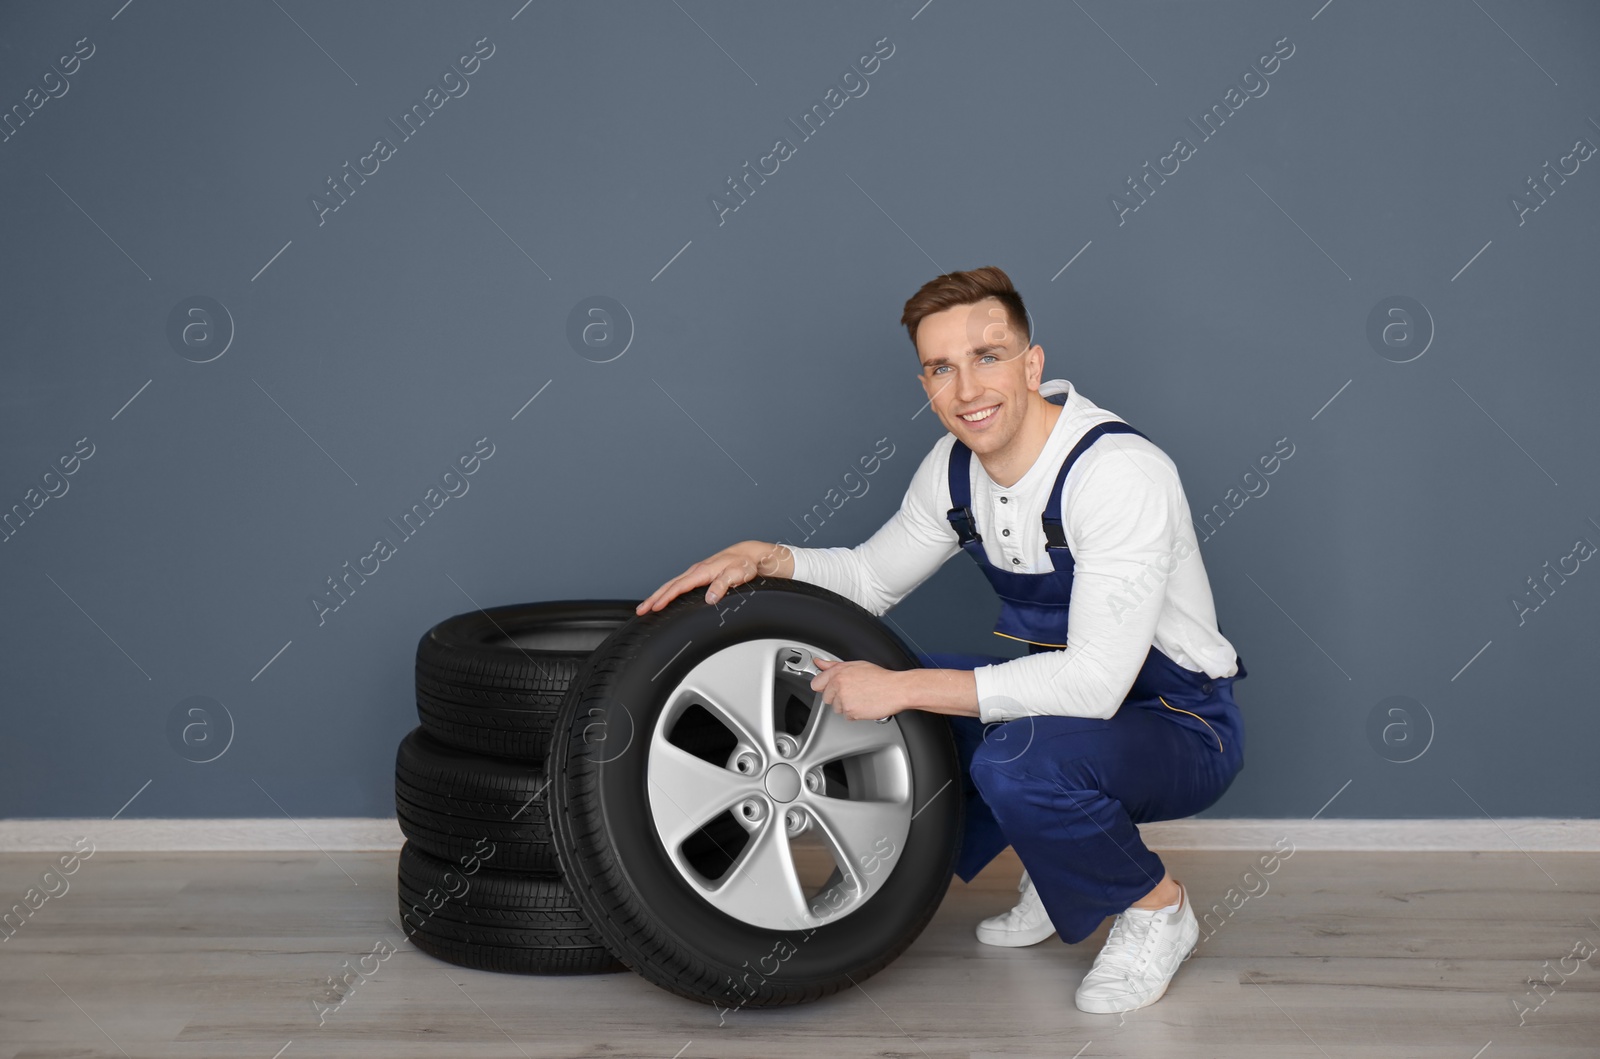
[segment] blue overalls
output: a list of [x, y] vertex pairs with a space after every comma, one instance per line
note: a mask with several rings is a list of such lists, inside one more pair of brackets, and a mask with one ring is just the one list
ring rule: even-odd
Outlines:
[[[949, 718], [962, 764], [967, 823], [955, 872], [966, 883], [1009, 845], [1016, 850], [1063, 942], [1075, 943], [1091, 935], [1106, 916], [1120, 913], [1155, 888], [1165, 873], [1160, 859], [1143, 844], [1136, 823], [1189, 817], [1218, 801], [1242, 766], [1243, 724], [1231, 691], [1234, 681], [1248, 675], [1240, 660], [1235, 677], [1215, 678], [1181, 667], [1153, 645], [1125, 699], [1111, 719], [1036, 714], [986, 726], [976, 717]], [[950, 455], [950, 520], [965, 551], [975, 559], [1003, 601], [995, 633], [1027, 642], [1029, 654], [1065, 648], [1074, 562], [1061, 525], [1061, 488], [1076, 458], [1107, 433], [1143, 433], [1115, 420], [1092, 427], [1065, 457], [1044, 509], [1043, 524], [1052, 571], [1032, 575], [997, 568], [987, 560], [970, 506], [970, 449], [957, 439]], [[966, 669], [1007, 660], [998, 656], [918, 653], [924, 667]]]

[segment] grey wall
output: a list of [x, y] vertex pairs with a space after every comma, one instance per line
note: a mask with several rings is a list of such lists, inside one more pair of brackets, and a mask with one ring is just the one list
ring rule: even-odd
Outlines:
[[[1152, 436], [1178, 463], [1196, 522], [1220, 504], [1202, 547], [1223, 628], [1246, 660], [1247, 767], [1211, 816], [1311, 816], [1377, 817], [1595, 816], [1597, 717], [1589, 658], [1600, 613], [1600, 511], [1593, 318], [1600, 144], [1600, 12], [1589, 3], [1113, 3], [546, 4], [100, 2], [0, 9], [0, 106], [27, 117], [0, 146], [4, 212], [0, 505], [22, 507], [0, 549], [5, 727], [0, 746], [0, 815], [101, 816], [158, 816], [388, 815], [393, 748], [415, 721], [410, 668], [418, 636], [454, 612], [536, 599], [639, 596], [732, 540], [781, 538], [882, 437], [895, 455], [807, 544], [855, 544], [888, 518], [940, 426], [924, 412], [899, 308], [937, 272], [998, 263], [1026, 297], [1048, 368]], [[956, 560], [890, 615], [926, 649], [993, 650], [994, 599], [976, 569]], [[808, 140], [789, 124], [876, 47], [892, 54]], [[390, 124], [476, 46], [489, 56], [407, 140]], [[338, 610], [320, 616], [311, 600], [385, 536], [398, 548]], [[785, 137], [794, 150], [740, 207], [719, 215], [712, 196]], [[406, 540], [390, 524], [435, 487], [463, 488]], [[173, 727], [200, 698], [213, 718], [210, 762]], [[612, 299], [612, 333], [570, 338], [592, 298]], [[1206, 139], [1190, 125], [1237, 84], [1236, 111]], [[348, 163], [372, 171], [337, 210], [325, 186]], [[1294, 454], [1267, 478], [1243, 476], [1286, 437]], [[444, 475], [480, 441], [490, 455], [467, 477]], [[1142, 202], [1125, 181], [1178, 165]]]

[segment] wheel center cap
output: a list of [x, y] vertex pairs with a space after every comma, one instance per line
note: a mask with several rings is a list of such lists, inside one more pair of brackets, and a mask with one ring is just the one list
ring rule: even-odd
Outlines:
[[765, 789], [774, 800], [781, 803], [791, 802], [798, 794], [801, 788], [800, 774], [793, 766], [779, 762], [771, 767], [765, 776]]

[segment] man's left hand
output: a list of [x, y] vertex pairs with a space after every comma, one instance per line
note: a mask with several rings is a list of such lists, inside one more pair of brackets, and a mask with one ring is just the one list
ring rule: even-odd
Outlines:
[[823, 702], [836, 713], [853, 720], [875, 720], [891, 716], [906, 707], [899, 700], [903, 687], [904, 673], [888, 670], [866, 661], [840, 661], [820, 658], [813, 658], [821, 673], [810, 682], [813, 690], [822, 692]]

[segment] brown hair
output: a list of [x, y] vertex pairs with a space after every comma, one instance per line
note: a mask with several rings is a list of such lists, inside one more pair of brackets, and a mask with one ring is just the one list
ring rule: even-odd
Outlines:
[[927, 282], [905, 303], [901, 321], [906, 327], [915, 348], [918, 325], [928, 315], [957, 306], [975, 303], [989, 297], [997, 298], [1007, 311], [1013, 327], [1031, 341], [1027, 313], [1022, 299], [1005, 272], [996, 266], [986, 266], [975, 270], [947, 273]]

